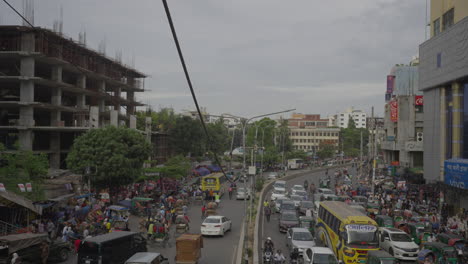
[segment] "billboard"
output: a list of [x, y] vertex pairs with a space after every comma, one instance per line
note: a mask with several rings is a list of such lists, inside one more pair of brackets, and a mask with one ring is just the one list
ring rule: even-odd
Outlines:
[[398, 122], [398, 101], [396, 100], [394, 100], [389, 102], [390, 108], [390, 118], [392, 122]]
[[454, 159], [445, 160], [444, 164], [445, 174], [445, 178], [444, 182], [448, 185], [458, 188], [463, 189], [468, 189], [468, 160]]
[[395, 76], [393, 75], [388, 75], [387, 78], [387, 92], [385, 93], [390, 94], [392, 94], [394, 90], [395, 80]]
[[423, 104], [423, 96], [421, 95], [417, 96], [419, 95], [415, 96], [415, 105], [418, 106], [422, 106]]

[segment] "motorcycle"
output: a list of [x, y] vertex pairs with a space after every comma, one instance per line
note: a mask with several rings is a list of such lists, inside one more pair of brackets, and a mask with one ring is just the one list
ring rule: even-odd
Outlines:
[[263, 263], [266, 264], [271, 264], [273, 259], [273, 250], [271, 249], [266, 249], [264, 250], [263, 259]]

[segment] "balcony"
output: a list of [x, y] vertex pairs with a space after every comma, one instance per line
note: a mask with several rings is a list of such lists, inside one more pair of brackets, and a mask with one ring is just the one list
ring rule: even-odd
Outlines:
[[396, 142], [394, 141], [382, 141], [381, 145], [381, 149], [385, 150], [394, 151], [398, 150], [396, 144]]
[[405, 143], [405, 150], [409, 152], [419, 151], [423, 151], [423, 141], [408, 141], [406, 142]]

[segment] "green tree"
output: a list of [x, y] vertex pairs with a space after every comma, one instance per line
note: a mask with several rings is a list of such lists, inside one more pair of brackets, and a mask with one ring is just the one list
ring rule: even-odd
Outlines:
[[67, 158], [67, 165], [69, 169], [80, 173], [85, 174], [87, 168], [90, 168], [92, 185], [99, 187], [117, 187], [131, 183], [142, 174], [142, 166], [144, 162], [150, 154], [151, 149], [150, 144], [146, 141], [144, 136], [134, 129], [110, 126], [109, 127], [90, 130], [76, 139]]
[[230, 144], [232, 136], [228, 132], [228, 130], [224, 123], [224, 120], [221, 118], [216, 121], [217, 122], [207, 124], [207, 129], [210, 136], [210, 141], [204, 141], [208, 143], [209, 143], [208, 146], [209, 150], [216, 153], [217, 154], [222, 154], [226, 151], [230, 149]]
[[301, 150], [295, 150], [297, 151], [292, 151], [287, 153], [286, 157], [288, 158], [286, 159], [301, 159], [305, 160], [307, 157], [307, 156], [306, 152], [305, 152]]
[[178, 116], [172, 108], [162, 108], [158, 111], [155, 111], [150, 108], [146, 111], [139, 111], [136, 113], [137, 121], [137, 129], [145, 131], [146, 117], [151, 117], [152, 121], [151, 125], [152, 127], [152, 131], [154, 131], [166, 133], [170, 131], [175, 125], [176, 120]]
[[[46, 154], [34, 154], [30, 151], [16, 151], [12, 153], [1, 153], [5, 150], [3, 145], [0, 144], [0, 182], [2, 182], [7, 190], [12, 191], [34, 201], [44, 200], [44, 192], [42, 186], [45, 176], [47, 176], [48, 166], [48, 160]], [[30, 182], [32, 185], [32, 192], [21, 192], [17, 184], [25, 184]]]
[[317, 151], [317, 156], [321, 159], [326, 159], [334, 157], [336, 153], [336, 147], [332, 144], [325, 143], [321, 143], [319, 147], [319, 151]]
[[183, 178], [183, 177], [187, 176], [191, 168], [191, 164], [189, 159], [181, 155], [176, 155], [178, 156], [171, 157], [163, 166], [157, 167], [146, 168], [144, 172], [150, 172], [150, 173], [154, 172], [159, 173], [159, 176], [142, 177], [147, 180], [148, 178], [156, 180], [162, 177], [167, 177], [177, 179]]
[[174, 127], [169, 131], [171, 147], [175, 150], [176, 153], [185, 156], [201, 156], [205, 154], [206, 150], [206, 138], [201, 124], [199, 120], [195, 120], [190, 117], [186, 116], [177, 116]]
[[340, 133], [343, 149], [345, 156], [352, 157], [356, 157], [360, 155], [361, 135], [361, 131], [363, 135], [363, 140], [364, 154], [367, 152], [365, 147], [367, 144], [369, 136], [369, 131], [364, 128], [356, 128], [354, 121], [351, 118], [348, 125], [348, 128], [342, 128]]

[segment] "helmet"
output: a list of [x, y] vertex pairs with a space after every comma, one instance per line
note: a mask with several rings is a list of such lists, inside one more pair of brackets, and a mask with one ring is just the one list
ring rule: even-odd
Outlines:
[[269, 237], [268, 236], [267, 241], [271, 241], [271, 237]]

